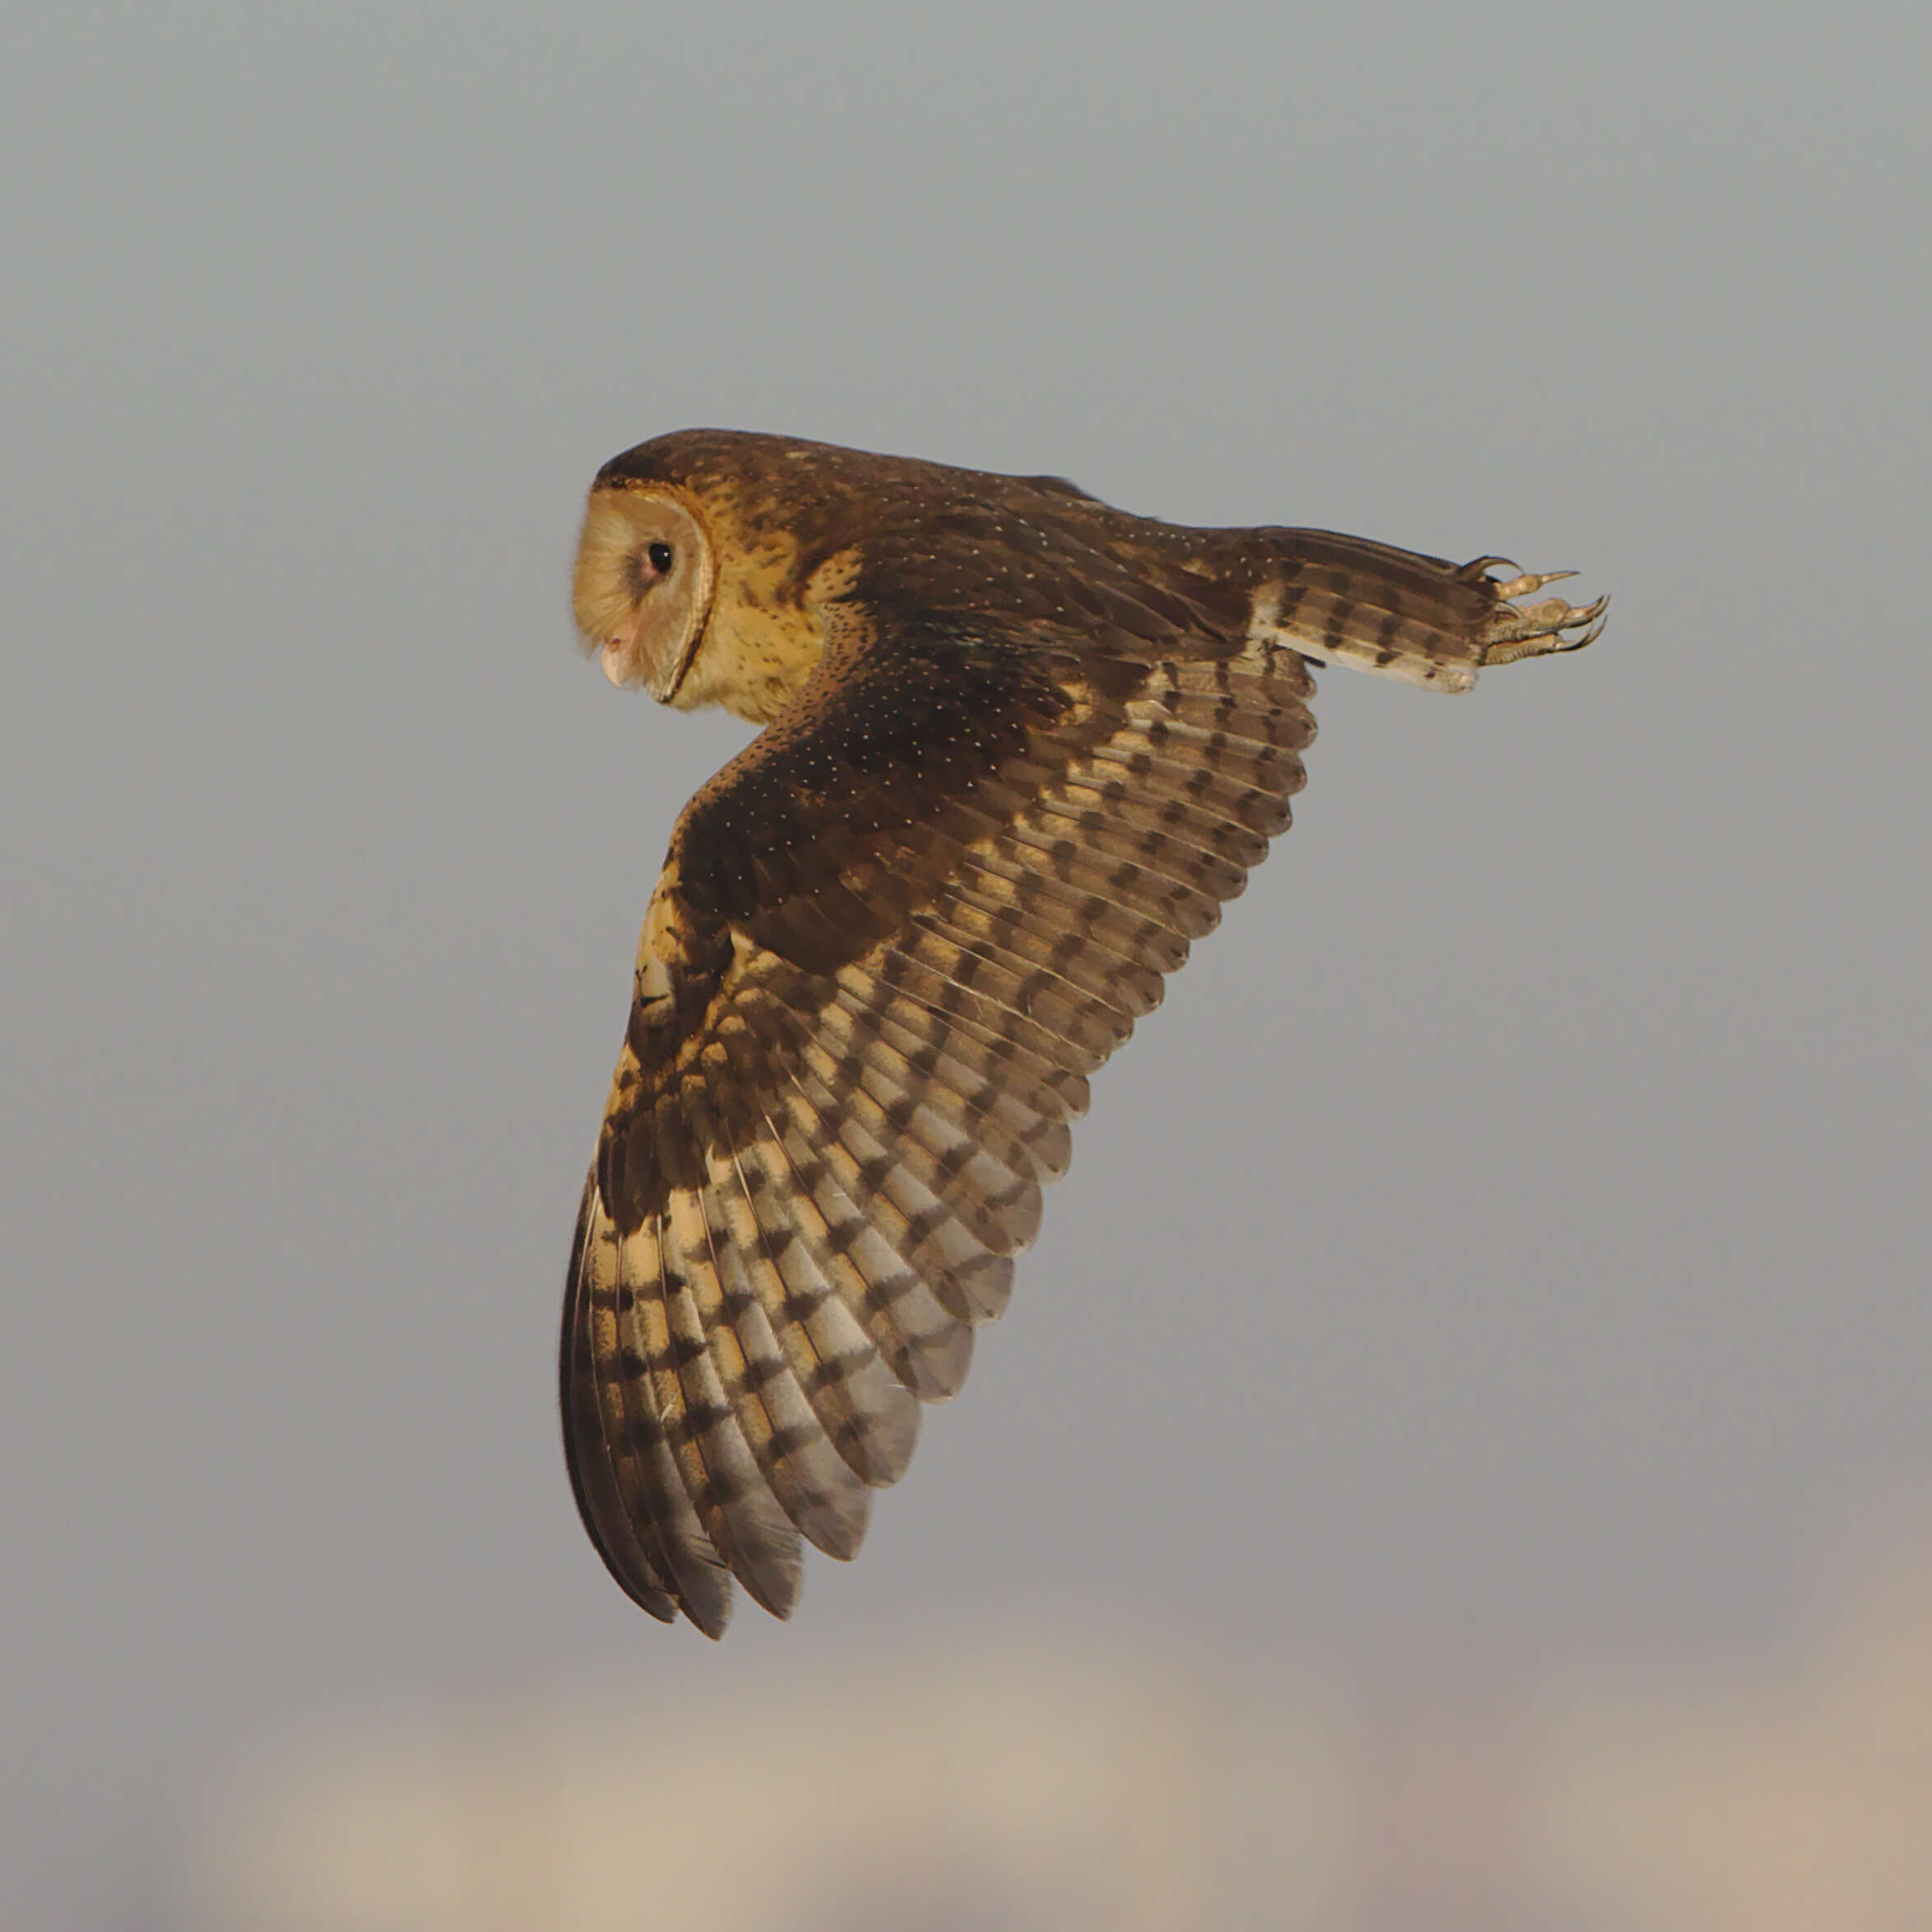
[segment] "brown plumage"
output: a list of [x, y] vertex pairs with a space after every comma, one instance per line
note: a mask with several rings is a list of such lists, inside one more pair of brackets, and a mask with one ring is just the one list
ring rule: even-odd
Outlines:
[[781, 1617], [797, 1600], [803, 1541], [850, 1558], [863, 1538], [871, 1495], [905, 1469], [922, 1403], [950, 1397], [966, 1379], [975, 1327], [999, 1315], [1097, 1068], [1120, 1045], [1288, 820], [1312, 732], [1311, 657], [1459, 691], [1486, 666], [1581, 646], [1598, 634], [1602, 604], [1520, 603], [1548, 584], [1316, 530], [1184, 528], [1116, 511], [1059, 479], [1006, 477], [764, 435], [691, 431], [647, 442], [606, 465], [593, 485], [576, 569], [575, 614], [609, 675], [680, 708], [717, 702], [769, 728], [698, 793], [680, 817], [644, 925], [629, 1024], [580, 1212], [564, 1304], [561, 1386], [568, 1459], [583, 1520], [614, 1576], [644, 1608], [721, 1632], [736, 1580]]

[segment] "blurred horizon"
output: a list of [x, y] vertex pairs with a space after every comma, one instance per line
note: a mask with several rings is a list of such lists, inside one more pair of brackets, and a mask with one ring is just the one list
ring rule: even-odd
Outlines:
[[1552, 1660], [1464, 1655], [1455, 1632], [1323, 1647], [1289, 1636], [1205, 1650], [1136, 1630], [1131, 1616], [1061, 1604], [1031, 1617], [936, 1617], [916, 1639], [763, 1656], [721, 1697], [677, 1692], [650, 1670], [337, 1710], [255, 1743], [187, 1813], [171, 1890], [181, 1923], [223, 1932], [436, 1932], [446, 1926], [600, 1932], [703, 1918], [724, 1932], [892, 1926], [899, 1932], [1121, 1932], [1292, 1926], [1311, 1932], [1553, 1932], [1578, 1925], [1887, 1932], [1932, 1908], [1932, 1519], [1715, 1669], [1636, 1654]]

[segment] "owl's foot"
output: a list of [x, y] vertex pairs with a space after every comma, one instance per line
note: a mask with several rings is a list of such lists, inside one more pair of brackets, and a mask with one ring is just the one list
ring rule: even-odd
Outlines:
[[1608, 598], [1605, 594], [1586, 607], [1573, 607], [1558, 596], [1528, 606], [1514, 601], [1576, 574], [1568, 570], [1543, 574], [1523, 573], [1505, 581], [1485, 575], [1494, 565], [1515, 568], [1507, 559], [1492, 556], [1476, 559], [1459, 574], [1488, 585], [1497, 605], [1482, 638], [1482, 663], [1486, 668], [1530, 657], [1579, 650], [1593, 642], [1603, 633]]

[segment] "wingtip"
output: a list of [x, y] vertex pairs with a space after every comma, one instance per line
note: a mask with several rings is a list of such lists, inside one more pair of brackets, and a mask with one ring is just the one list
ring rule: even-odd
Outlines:
[[705, 1636], [715, 1642], [724, 1636], [731, 1620], [733, 1595], [728, 1583], [723, 1589], [701, 1599], [682, 1595], [677, 1599], [677, 1608]]

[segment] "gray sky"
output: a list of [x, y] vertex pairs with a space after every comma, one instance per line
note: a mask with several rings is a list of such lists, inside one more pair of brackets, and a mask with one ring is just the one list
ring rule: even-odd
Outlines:
[[[1842, 1525], [1932, 1502], [1928, 830], [1923, 575], [1931, 407], [1926, 27], [1919, 9], [1277, 7], [664, 8], [49, 7], [13, 26], [0, 83], [6, 449], [0, 773], [0, 1215], [9, 1280], [0, 1311], [0, 1926], [133, 1924], [149, 1910], [179, 1798], [237, 1743], [339, 1702], [621, 1670], [701, 1688], [786, 1646], [802, 1660], [980, 1604], [1104, 1603], [1204, 1643], [1285, 1631], [1437, 1630], [1534, 1655], [1603, 1642], [1728, 1643], [1758, 1624]], [[819, 1562], [789, 1629], [747, 1607], [724, 1648], [647, 1622], [609, 1585], [577, 1526], [555, 1436], [552, 1328], [577, 1191], [622, 1025], [635, 929], [676, 809], [744, 734], [615, 696], [570, 648], [566, 580], [582, 487], [608, 454], [688, 422], [767, 428], [1001, 469], [1061, 471], [1123, 505], [1189, 521], [1318, 523], [1458, 556], [1497, 550], [1615, 594], [1605, 641], [1452, 701], [1330, 672], [1299, 824], [1097, 1091], [1015, 1302], [850, 1571]]]

